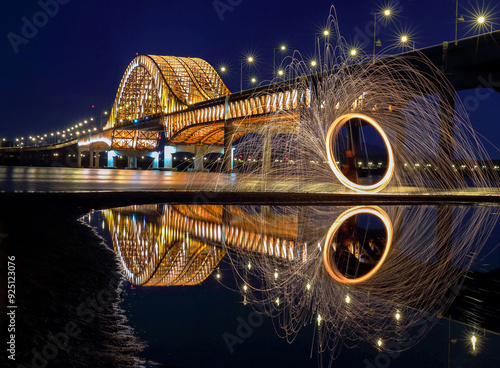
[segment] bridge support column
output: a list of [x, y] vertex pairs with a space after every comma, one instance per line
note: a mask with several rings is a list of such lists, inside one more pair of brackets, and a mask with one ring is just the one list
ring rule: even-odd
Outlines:
[[153, 159], [153, 167], [154, 169], [158, 169], [159, 167], [159, 152], [156, 152], [156, 151], [152, 153], [151, 156]]
[[272, 149], [272, 136], [270, 132], [266, 132], [262, 137], [263, 143], [262, 164], [262, 173], [265, 177], [266, 176], [270, 173], [271, 169]]
[[[440, 100], [439, 133], [439, 145], [438, 150], [439, 166], [451, 164], [454, 159], [454, 126], [455, 110], [455, 94], [445, 89], [441, 91]], [[450, 170], [447, 166], [444, 170]]]
[[204, 169], [205, 159], [204, 155], [209, 154], [207, 153], [221, 152], [220, 148], [218, 148], [208, 145], [196, 145], [194, 151], [195, 155], [194, 166], [195, 171], [203, 171]]
[[103, 151], [97, 150], [96, 157], [95, 167], [100, 168], [100, 153]]
[[204, 166], [203, 157], [206, 152], [206, 148], [203, 146], [195, 146], [195, 151], [194, 166], [194, 170], [197, 171], [203, 171]]
[[164, 149], [164, 168], [172, 169], [173, 167], [173, 154], [176, 153], [176, 147], [174, 146], [165, 146]]
[[77, 146], [76, 155], [77, 163], [77, 167], [80, 168], [82, 167], [81, 163], [82, 151], [80, 147], [81, 146]]
[[93, 151], [90, 147], [89, 150], [89, 162], [88, 166], [89, 168], [93, 168], [94, 166], [94, 149]]
[[114, 163], [114, 159], [117, 155], [118, 154], [114, 151], [112, 150], [107, 152], [107, 166], [108, 168], [112, 168], [115, 167]]
[[[224, 122], [224, 146], [223, 167], [223, 171], [227, 173], [233, 171], [233, 153], [232, 149], [233, 141], [233, 132], [234, 128], [231, 120], [227, 120], [227, 115]], [[228, 97], [226, 97], [226, 104], [227, 106]], [[226, 105], [226, 116], [227, 114], [227, 107]]]
[[128, 158], [128, 168], [133, 169], [137, 169], [137, 156], [127, 156]]

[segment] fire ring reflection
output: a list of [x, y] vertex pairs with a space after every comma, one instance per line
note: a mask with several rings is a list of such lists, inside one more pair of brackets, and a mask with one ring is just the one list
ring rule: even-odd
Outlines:
[[[377, 206], [359, 206], [350, 209], [342, 213], [333, 224], [330, 228], [327, 234], [323, 254], [323, 259], [325, 268], [332, 278], [339, 282], [346, 284], [355, 284], [363, 282], [372, 277], [380, 268], [387, 257], [392, 243], [393, 235], [393, 228], [390, 218], [384, 210]], [[362, 254], [367, 251], [375, 254], [377, 252], [369, 249], [369, 245], [361, 244], [341, 244], [337, 241], [339, 232], [341, 232], [341, 228], [347, 226], [348, 223], [353, 221], [359, 214], [367, 214], [375, 216], [382, 221], [385, 227], [385, 245], [378, 248], [378, 255], [372, 261], [365, 273], [358, 277], [349, 277], [349, 275], [341, 270], [338, 262], [339, 256], [343, 253], [347, 253], [355, 258], [357, 262], [361, 262]]]

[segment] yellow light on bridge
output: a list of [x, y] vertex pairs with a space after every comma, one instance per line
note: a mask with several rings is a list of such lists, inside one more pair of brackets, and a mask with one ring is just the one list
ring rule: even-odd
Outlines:
[[251, 56], [247, 58], [247, 61], [251, 63], [252, 62], [254, 61], [254, 58]]
[[471, 340], [474, 352], [476, 349], [476, 345], [477, 339], [475, 335], [472, 335]]
[[391, 13], [390, 9], [386, 9], [385, 11], [384, 9], [384, 15], [386, 16], [390, 16], [391, 14]]
[[477, 21], [479, 24], [483, 24], [485, 21], [486, 20], [484, 16], [479, 16], [477, 19]]
[[317, 65], [316, 61], [314, 60], [311, 61], [311, 66], [314, 67]]
[[382, 341], [380, 338], [377, 342], [377, 344], [380, 348], [382, 345]]
[[324, 36], [328, 36], [329, 34], [329, 30], [324, 30], [323, 33]]
[[257, 79], [256, 81], [256, 78], [251, 78], [251, 82], [254, 83], [256, 83]]
[[357, 52], [357, 50], [355, 49], [351, 49], [350, 52], [351, 56], [356, 56]]
[[227, 69], [223, 66], [220, 68], [221, 72], [225, 72], [226, 70]]
[[399, 321], [401, 317], [400, 313], [398, 311], [395, 315], [396, 320]]
[[348, 294], [345, 299], [345, 300], [348, 305], [350, 302], [350, 298]]
[[401, 42], [406, 43], [408, 41], [408, 37], [405, 35], [404, 34], [401, 38]]
[[284, 74], [283, 70], [279, 70], [278, 73], [278, 75], [282, 76]]
[[286, 49], [286, 46], [284, 45], [283, 45], [279, 48], [283, 51], [287, 50]]

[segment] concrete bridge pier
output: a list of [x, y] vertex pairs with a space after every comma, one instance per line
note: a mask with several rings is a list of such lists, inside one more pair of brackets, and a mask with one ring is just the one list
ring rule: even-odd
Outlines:
[[224, 124], [224, 143], [223, 172], [227, 173], [232, 172], [233, 168], [233, 159], [232, 155], [233, 135], [234, 127], [232, 121], [227, 118], [228, 104], [228, 95], [226, 98], [226, 114]]
[[[211, 153], [224, 153], [225, 155], [225, 150], [221, 148], [216, 146], [206, 145], [196, 145], [194, 151], [195, 155], [194, 166], [194, 170], [197, 171], [203, 171], [204, 169], [204, 155]], [[229, 151], [229, 155], [231, 155], [231, 148]]]
[[107, 167], [110, 168], [114, 168], [116, 167], [114, 162], [114, 158], [118, 155], [114, 150], [111, 150], [107, 152]]
[[132, 169], [137, 169], [137, 156], [133, 155], [134, 156], [130, 155], [127, 156], [128, 162], [127, 168]]
[[158, 169], [159, 167], [159, 159], [160, 155], [159, 152], [156, 151], [152, 153], [151, 156], [153, 159], [153, 169]]
[[92, 149], [89, 149], [89, 168], [93, 168], [94, 166], [94, 152], [96, 152]]
[[[441, 91], [440, 100], [439, 125], [438, 151], [439, 165], [447, 165], [454, 161], [454, 130], [455, 108], [455, 93], [445, 89]], [[444, 170], [450, 169], [447, 166]]]
[[164, 149], [164, 168], [168, 169], [172, 169], [173, 167], [173, 154], [177, 152], [177, 150], [175, 146], [165, 146]]
[[80, 168], [82, 167], [81, 162], [82, 155], [82, 151], [80, 147], [81, 146], [77, 146], [76, 155], [77, 163], [77, 167]]
[[270, 132], [266, 132], [262, 137], [263, 152], [262, 153], [262, 175], [267, 176], [271, 171], [272, 148], [272, 135]]

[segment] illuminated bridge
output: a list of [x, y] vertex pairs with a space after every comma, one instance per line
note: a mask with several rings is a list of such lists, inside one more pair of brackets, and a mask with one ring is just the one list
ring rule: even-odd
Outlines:
[[[215, 151], [224, 154], [224, 170], [229, 171], [232, 165], [231, 157], [233, 142], [245, 134], [260, 131], [265, 126], [269, 135], [285, 133], [297, 134], [301, 111], [309, 106], [315, 82], [321, 77], [321, 73], [294, 80], [280, 82], [252, 90], [231, 93], [213, 67], [203, 59], [152, 55], [139, 55], [132, 60], [121, 80], [109, 119], [102, 132], [93, 132], [72, 141], [40, 147], [7, 148], [0, 149], [0, 164], [7, 155], [21, 155], [20, 164], [48, 164], [54, 160], [67, 165], [82, 166], [81, 155], [89, 155], [88, 167], [103, 166], [99, 162], [99, 153], [107, 151], [107, 166], [115, 167], [115, 156], [127, 156], [129, 168], [137, 167], [137, 157], [150, 156], [153, 160], [153, 167], [158, 169], [161, 157], [165, 168], [172, 168], [172, 154], [179, 151], [195, 153], [195, 170], [203, 170], [203, 155]], [[500, 80], [500, 31], [460, 40], [457, 44], [448, 43], [406, 53], [409, 57], [423, 55], [436, 67], [440, 69], [456, 90], [472, 89], [482, 87], [500, 91], [500, 86], [492, 81]], [[449, 116], [441, 116], [444, 133], [448, 132], [453, 121]], [[159, 138], [164, 131], [165, 143], [164, 152], [160, 152]], [[446, 94], [441, 96], [453, 107], [455, 98]], [[427, 66], [422, 64], [414, 66], [425, 73]], [[449, 145], [454, 143], [442, 140], [442, 145]], [[270, 152], [263, 152], [263, 156], [270, 158]], [[449, 147], [444, 147], [444, 151], [449, 151]], [[266, 142], [262, 147], [266, 151]]]

